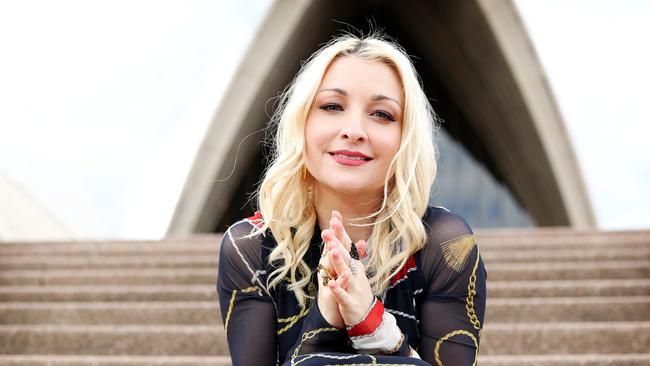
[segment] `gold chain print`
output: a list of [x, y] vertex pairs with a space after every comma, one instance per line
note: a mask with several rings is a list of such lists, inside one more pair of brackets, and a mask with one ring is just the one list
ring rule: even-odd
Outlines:
[[292, 327], [299, 320], [305, 316], [309, 313], [310, 309], [309, 307], [306, 307], [303, 311], [298, 314], [295, 315], [287, 318], [279, 318], [278, 321], [280, 323], [290, 323], [277, 331], [277, 335], [279, 335], [283, 333]]
[[436, 342], [434, 353], [435, 359], [437, 366], [444, 366], [440, 359], [439, 350], [442, 343], [448, 339], [457, 335], [465, 335], [469, 337], [473, 340], [475, 347], [476, 347], [475, 356], [472, 366], [475, 366], [477, 362], [478, 350], [478, 343], [476, 338], [471, 332], [464, 330], [458, 330], [451, 332], [446, 335]]
[[478, 266], [480, 258], [480, 253], [477, 245], [477, 258], [474, 266], [472, 272], [472, 274], [469, 279], [468, 288], [468, 292], [466, 300], [466, 306], [467, 314], [469, 318], [475, 329], [480, 330], [481, 326], [480, 322], [475, 312], [474, 307], [474, 297], [476, 294], [476, 273]]
[[[478, 330], [480, 335], [481, 328], [481, 324], [476, 314], [474, 307], [474, 296], [477, 294], [476, 289], [476, 282], [477, 278], [476, 273], [480, 260], [480, 252], [477, 244], [477, 256], [468, 284], [466, 302], [465, 306], [467, 311], [467, 315], [474, 328]], [[477, 338], [470, 331], [464, 330], [456, 330], [449, 333], [436, 342], [434, 353], [436, 364], [438, 366], [444, 365], [440, 359], [440, 355], [439, 353], [442, 343], [452, 337], [459, 335], [464, 335], [471, 338], [476, 348], [474, 361], [472, 365], [475, 366], [477, 362], [478, 351], [479, 349]]]
[[333, 327], [328, 327], [330, 328], [318, 328], [314, 330], [304, 333], [302, 337], [301, 341], [297, 348], [295, 350], [292, 356], [292, 360], [296, 358], [303, 343], [308, 339], [309, 339], [322, 332], [329, 331], [338, 331], [338, 329]]
[[[236, 296], [238, 290], [234, 289], [232, 293], [224, 325], [225, 333], [226, 338], [227, 338], [228, 330], [228, 325], [230, 316], [233, 309]], [[260, 289], [256, 286], [252, 286], [241, 290], [238, 291], [245, 293], [249, 293]]]
[[228, 326], [229, 320], [233, 307], [237, 292], [236, 288], [232, 293], [225, 321], [224, 325], [226, 338], [227, 338], [228, 332]]

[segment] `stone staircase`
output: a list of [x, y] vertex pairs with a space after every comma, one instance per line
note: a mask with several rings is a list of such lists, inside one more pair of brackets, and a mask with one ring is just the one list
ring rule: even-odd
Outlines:
[[[122, 241], [36, 243], [0, 243], [0, 365], [193, 365], [230, 365], [215, 289], [219, 235], [203, 235], [190, 238], [132, 242]], [[605, 232], [562, 229], [539, 229], [535, 230], [485, 230], [476, 232], [488, 271], [488, 304], [479, 360], [481, 365], [650, 365], [650, 231]]]

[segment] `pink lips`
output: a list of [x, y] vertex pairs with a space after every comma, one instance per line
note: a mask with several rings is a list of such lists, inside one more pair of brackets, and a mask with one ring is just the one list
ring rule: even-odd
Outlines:
[[358, 166], [363, 165], [369, 162], [372, 158], [362, 153], [356, 151], [340, 150], [329, 152], [329, 153], [335, 161], [343, 165], [352, 166]]

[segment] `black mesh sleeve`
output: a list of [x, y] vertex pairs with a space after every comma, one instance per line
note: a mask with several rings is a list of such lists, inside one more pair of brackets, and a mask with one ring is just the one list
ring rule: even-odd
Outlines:
[[418, 352], [423, 359], [432, 364], [459, 365], [472, 365], [477, 357], [480, 338], [480, 330], [483, 324], [486, 300], [486, 273], [475, 237], [471, 229], [461, 217], [439, 208], [432, 210], [425, 221], [429, 232], [429, 241], [422, 253], [422, 269], [425, 282], [424, 297], [420, 315], [422, 331], [422, 338]]
[[326, 321], [320, 312], [317, 301], [314, 301], [302, 326], [301, 335], [292, 349], [290, 353], [292, 359], [299, 355], [322, 352], [333, 352], [356, 353], [351, 347], [349, 343], [349, 339], [346, 329], [336, 329]]
[[[220, 250], [217, 286], [220, 308], [233, 366], [248, 365], [277, 365], [277, 349], [276, 318], [275, 307], [264, 283], [265, 274], [261, 256], [261, 235], [252, 238], [244, 236], [251, 233], [253, 225], [246, 221], [240, 221], [230, 227], [223, 237]], [[254, 343], [254, 351], [251, 353], [251, 347]]]

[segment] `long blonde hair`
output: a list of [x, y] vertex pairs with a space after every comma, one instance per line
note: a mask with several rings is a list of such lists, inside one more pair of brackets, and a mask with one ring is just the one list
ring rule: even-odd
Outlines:
[[386, 290], [392, 277], [406, 262], [409, 256], [423, 247], [426, 242], [426, 234], [421, 218], [427, 208], [430, 190], [437, 172], [434, 134], [437, 130], [435, 115], [419, 81], [415, 68], [406, 53], [397, 45], [376, 34], [363, 37], [345, 35], [335, 38], [309, 58], [281, 97], [279, 107], [272, 120], [277, 128], [274, 149], [270, 165], [257, 192], [258, 208], [264, 218], [263, 225], [252, 234], [260, 234], [269, 228], [277, 244], [270, 254], [269, 261], [277, 265], [268, 277], [268, 286], [273, 287], [288, 277], [289, 289], [293, 291], [301, 307], [305, 308], [308, 296], [305, 291], [312, 273], [303, 258], [310, 245], [317, 218], [311, 195], [309, 180], [304, 178], [305, 160], [305, 123], [316, 93], [328, 66], [338, 57], [353, 56], [386, 63], [396, 71], [402, 82], [405, 99], [400, 147], [392, 161], [385, 180], [383, 198], [380, 209], [363, 219], [374, 218], [372, 234], [368, 240], [368, 256], [366, 264], [373, 292], [378, 295]]

